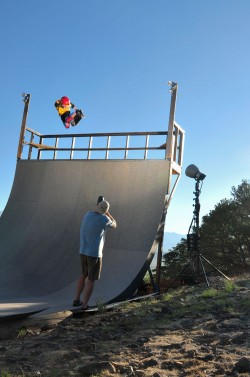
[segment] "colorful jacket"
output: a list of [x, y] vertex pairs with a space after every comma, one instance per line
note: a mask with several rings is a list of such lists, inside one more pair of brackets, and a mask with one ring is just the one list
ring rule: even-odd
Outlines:
[[60, 100], [57, 100], [54, 105], [55, 105], [56, 108], [58, 112], [59, 116], [61, 116], [66, 112], [70, 112], [70, 109], [75, 107], [74, 104], [71, 103], [67, 106], [62, 107], [61, 102]]

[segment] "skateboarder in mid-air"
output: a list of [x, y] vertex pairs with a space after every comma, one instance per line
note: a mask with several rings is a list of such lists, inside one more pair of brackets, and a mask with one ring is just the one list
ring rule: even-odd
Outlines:
[[[71, 126], [76, 126], [83, 117], [84, 119], [84, 115], [81, 110], [76, 108], [74, 104], [72, 104], [69, 98], [65, 96], [63, 96], [63, 97], [55, 102], [55, 106], [62, 121], [64, 125], [67, 129]], [[71, 112], [71, 109], [75, 110], [73, 111], [75, 112]]]

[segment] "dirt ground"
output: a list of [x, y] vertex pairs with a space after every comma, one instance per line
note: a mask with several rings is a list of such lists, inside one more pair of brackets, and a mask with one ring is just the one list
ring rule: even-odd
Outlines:
[[97, 314], [75, 317], [66, 312], [48, 318], [11, 323], [2, 323], [0, 327], [0, 377], [61, 376], [135, 376], [141, 377], [202, 376], [250, 376], [249, 318], [250, 308], [250, 276], [233, 279], [229, 282], [221, 278], [212, 278], [209, 290], [203, 283], [192, 286], [185, 286], [173, 289], [149, 299], [122, 305], [108, 312], [103, 309]]

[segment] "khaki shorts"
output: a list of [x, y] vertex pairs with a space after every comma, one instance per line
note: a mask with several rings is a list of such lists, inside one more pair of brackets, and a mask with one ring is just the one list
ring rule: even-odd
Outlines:
[[88, 279], [92, 281], [97, 280], [101, 279], [100, 278], [102, 266], [102, 258], [86, 256], [82, 254], [80, 254], [81, 261], [82, 271], [83, 276], [88, 277]]

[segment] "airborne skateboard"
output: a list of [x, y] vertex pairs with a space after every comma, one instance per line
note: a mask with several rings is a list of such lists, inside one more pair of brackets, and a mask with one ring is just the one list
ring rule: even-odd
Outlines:
[[80, 120], [84, 118], [85, 116], [82, 111], [83, 110], [77, 109], [76, 112], [75, 116], [71, 116], [67, 118], [66, 118], [65, 122], [63, 122], [66, 128], [70, 128], [71, 126], [73, 127], [77, 125], [80, 121]]

